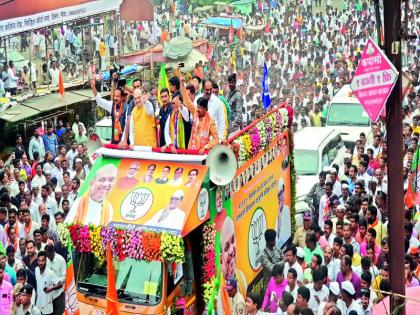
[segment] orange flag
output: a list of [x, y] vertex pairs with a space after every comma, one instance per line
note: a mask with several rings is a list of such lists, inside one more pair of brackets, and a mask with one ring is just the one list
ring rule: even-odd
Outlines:
[[68, 257], [66, 274], [65, 285], [64, 292], [65, 290], [65, 315], [80, 315], [80, 311], [79, 304], [77, 298], [76, 286], [75, 285], [74, 270], [72, 256], [72, 244], [69, 238], [68, 247]]
[[107, 255], [106, 253], [107, 261], [107, 289], [106, 298], [107, 302], [106, 309], [106, 315], [117, 315], [119, 314], [118, 307], [118, 300], [116, 287], [114, 269], [113, 265], [113, 261], [110, 244], [108, 241], [107, 246]]
[[59, 88], [58, 90], [62, 97], [64, 97], [64, 86], [62, 74], [62, 72], [60, 69], [59, 76], [59, 83], [58, 88]]

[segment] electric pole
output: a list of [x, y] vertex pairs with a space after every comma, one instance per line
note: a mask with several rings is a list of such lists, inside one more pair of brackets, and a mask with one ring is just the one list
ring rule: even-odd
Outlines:
[[[402, 38], [401, 29], [401, 0], [384, 0], [384, 36], [384, 46], [386, 55], [393, 64], [399, 73], [398, 78], [389, 98], [386, 105], [387, 146], [388, 184], [388, 200], [389, 218], [388, 229], [390, 249], [389, 253], [390, 275], [390, 291], [405, 296], [405, 285], [404, 258], [405, 254], [404, 237], [404, 215], [403, 192], [403, 154], [402, 150], [403, 144], [402, 121], [402, 83], [401, 42]], [[395, 309], [397, 314], [405, 314], [405, 310], [402, 305], [405, 303], [404, 299], [394, 295], [390, 295], [390, 313], [394, 314]]]

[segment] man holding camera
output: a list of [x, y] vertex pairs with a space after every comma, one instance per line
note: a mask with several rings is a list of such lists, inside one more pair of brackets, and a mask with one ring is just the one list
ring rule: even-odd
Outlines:
[[112, 75], [111, 86], [111, 90], [113, 90], [113, 101], [106, 100], [99, 95], [96, 86], [96, 79], [92, 78], [90, 82], [94, 97], [97, 103], [97, 105], [105, 110], [109, 113], [111, 113], [112, 121], [112, 137], [111, 141], [113, 144], [117, 144], [123, 139], [123, 135], [125, 128], [127, 113], [129, 106], [129, 104], [125, 102], [125, 94], [122, 87], [115, 88], [115, 82], [118, 78], [118, 73], [114, 72]]

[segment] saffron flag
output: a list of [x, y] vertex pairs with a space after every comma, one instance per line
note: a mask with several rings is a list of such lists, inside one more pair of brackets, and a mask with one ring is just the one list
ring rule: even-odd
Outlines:
[[270, 106], [271, 102], [271, 100], [269, 90], [268, 75], [269, 77], [268, 70], [266, 63], [264, 61], [264, 67], [262, 83], [262, 100], [264, 108], [265, 109], [266, 109]]
[[419, 204], [420, 204], [420, 162], [419, 164], [420, 156], [420, 150], [419, 147], [414, 155], [411, 171], [411, 174], [409, 175], [408, 182], [407, 190], [404, 199], [405, 205], [409, 208], [411, 208]]
[[66, 275], [64, 290], [65, 294], [65, 315], [80, 315], [80, 311], [79, 304], [77, 298], [76, 288], [75, 283], [73, 263], [72, 256], [72, 250], [73, 252], [72, 243], [69, 237], [68, 246], [68, 255]]
[[160, 93], [161, 89], [165, 88], [169, 89], [169, 85], [168, 80], [166, 73], [166, 69], [165, 64], [162, 64], [160, 69], [158, 85], [158, 101], [160, 105], [162, 104], [160, 96]]
[[59, 74], [59, 79], [58, 90], [62, 97], [64, 97], [64, 86], [62, 72], [60, 69]]
[[106, 308], [106, 315], [117, 315], [119, 314], [118, 307], [118, 300], [115, 280], [115, 276], [113, 264], [113, 260], [111, 250], [110, 244], [108, 241], [107, 246], [107, 252], [106, 256], [107, 260], [107, 284], [106, 303], [107, 301]]
[[232, 44], [234, 40], [234, 33], [233, 22], [231, 18], [231, 20], [229, 32], [229, 44]]

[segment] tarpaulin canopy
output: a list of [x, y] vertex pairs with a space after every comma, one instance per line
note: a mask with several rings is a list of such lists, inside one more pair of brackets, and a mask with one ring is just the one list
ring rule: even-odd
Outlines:
[[231, 24], [234, 29], [239, 29], [243, 26], [243, 22], [242, 19], [233, 17], [223, 16], [220, 16], [216, 17], [209, 17], [203, 24], [214, 27], [226, 28], [230, 28]]
[[[94, 211], [100, 219], [100, 224], [122, 228], [131, 228], [147, 230], [165, 231], [177, 234], [185, 235], [203, 223], [209, 216], [208, 205], [208, 191], [206, 200], [201, 200], [197, 203], [197, 198], [206, 198], [205, 193], [201, 193], [203, 181], [207, 180], [207, 166], [167, 161], [145, 160], [141, 159], [98, 157], [69, 213], [68, 218], [82, 224], [95, 224], [90, 212]], [[106, 184], [96, 184], [95, 179], [101, 183], [106, 182]], [[101, 208], [96, 207], [99, 201]]]
[[238, 11], [240, 13], [248, 15], [252, 13], [252, 5], [256, 3], [256, 0], [241, 0], [233, 2], [230, 4], [232, 8], [236, 8]]
[[185, 57], [191, 52], [193, 48], [193, 44], [192, 40], [186, 37], [174, 37], [169, 40], [169, 41], [164, 47], [162, 55], [165, 57], [172, 59], [178, 59], [184, 57]]
[[176, 68], [179, 63], [184, 63], [184, 67], [181, 70], [184, 72], [188, 72], [193, 70], [197, 62], [198, 64], [200, 60], [204, 63], [203, 64], [208, 60], [206, 56], [194, 48], [186, 57], [175, 60], [168, 63], [166, 63], [166, 67], [172, 68]]
[[[13, 123], [21, 121], [37, 115], [46, 112], [85, 101], [91, 100], [93, 96], [91, 90], [78, 90], [74, 91], [66, 91], [63, 100], [60, 94], [56, 93], [27, 99], [16, 105], [10, 107], [0, 113], [0, 119]], [[105, 95], [109, 93], [104, 92], [100, 95]]]

